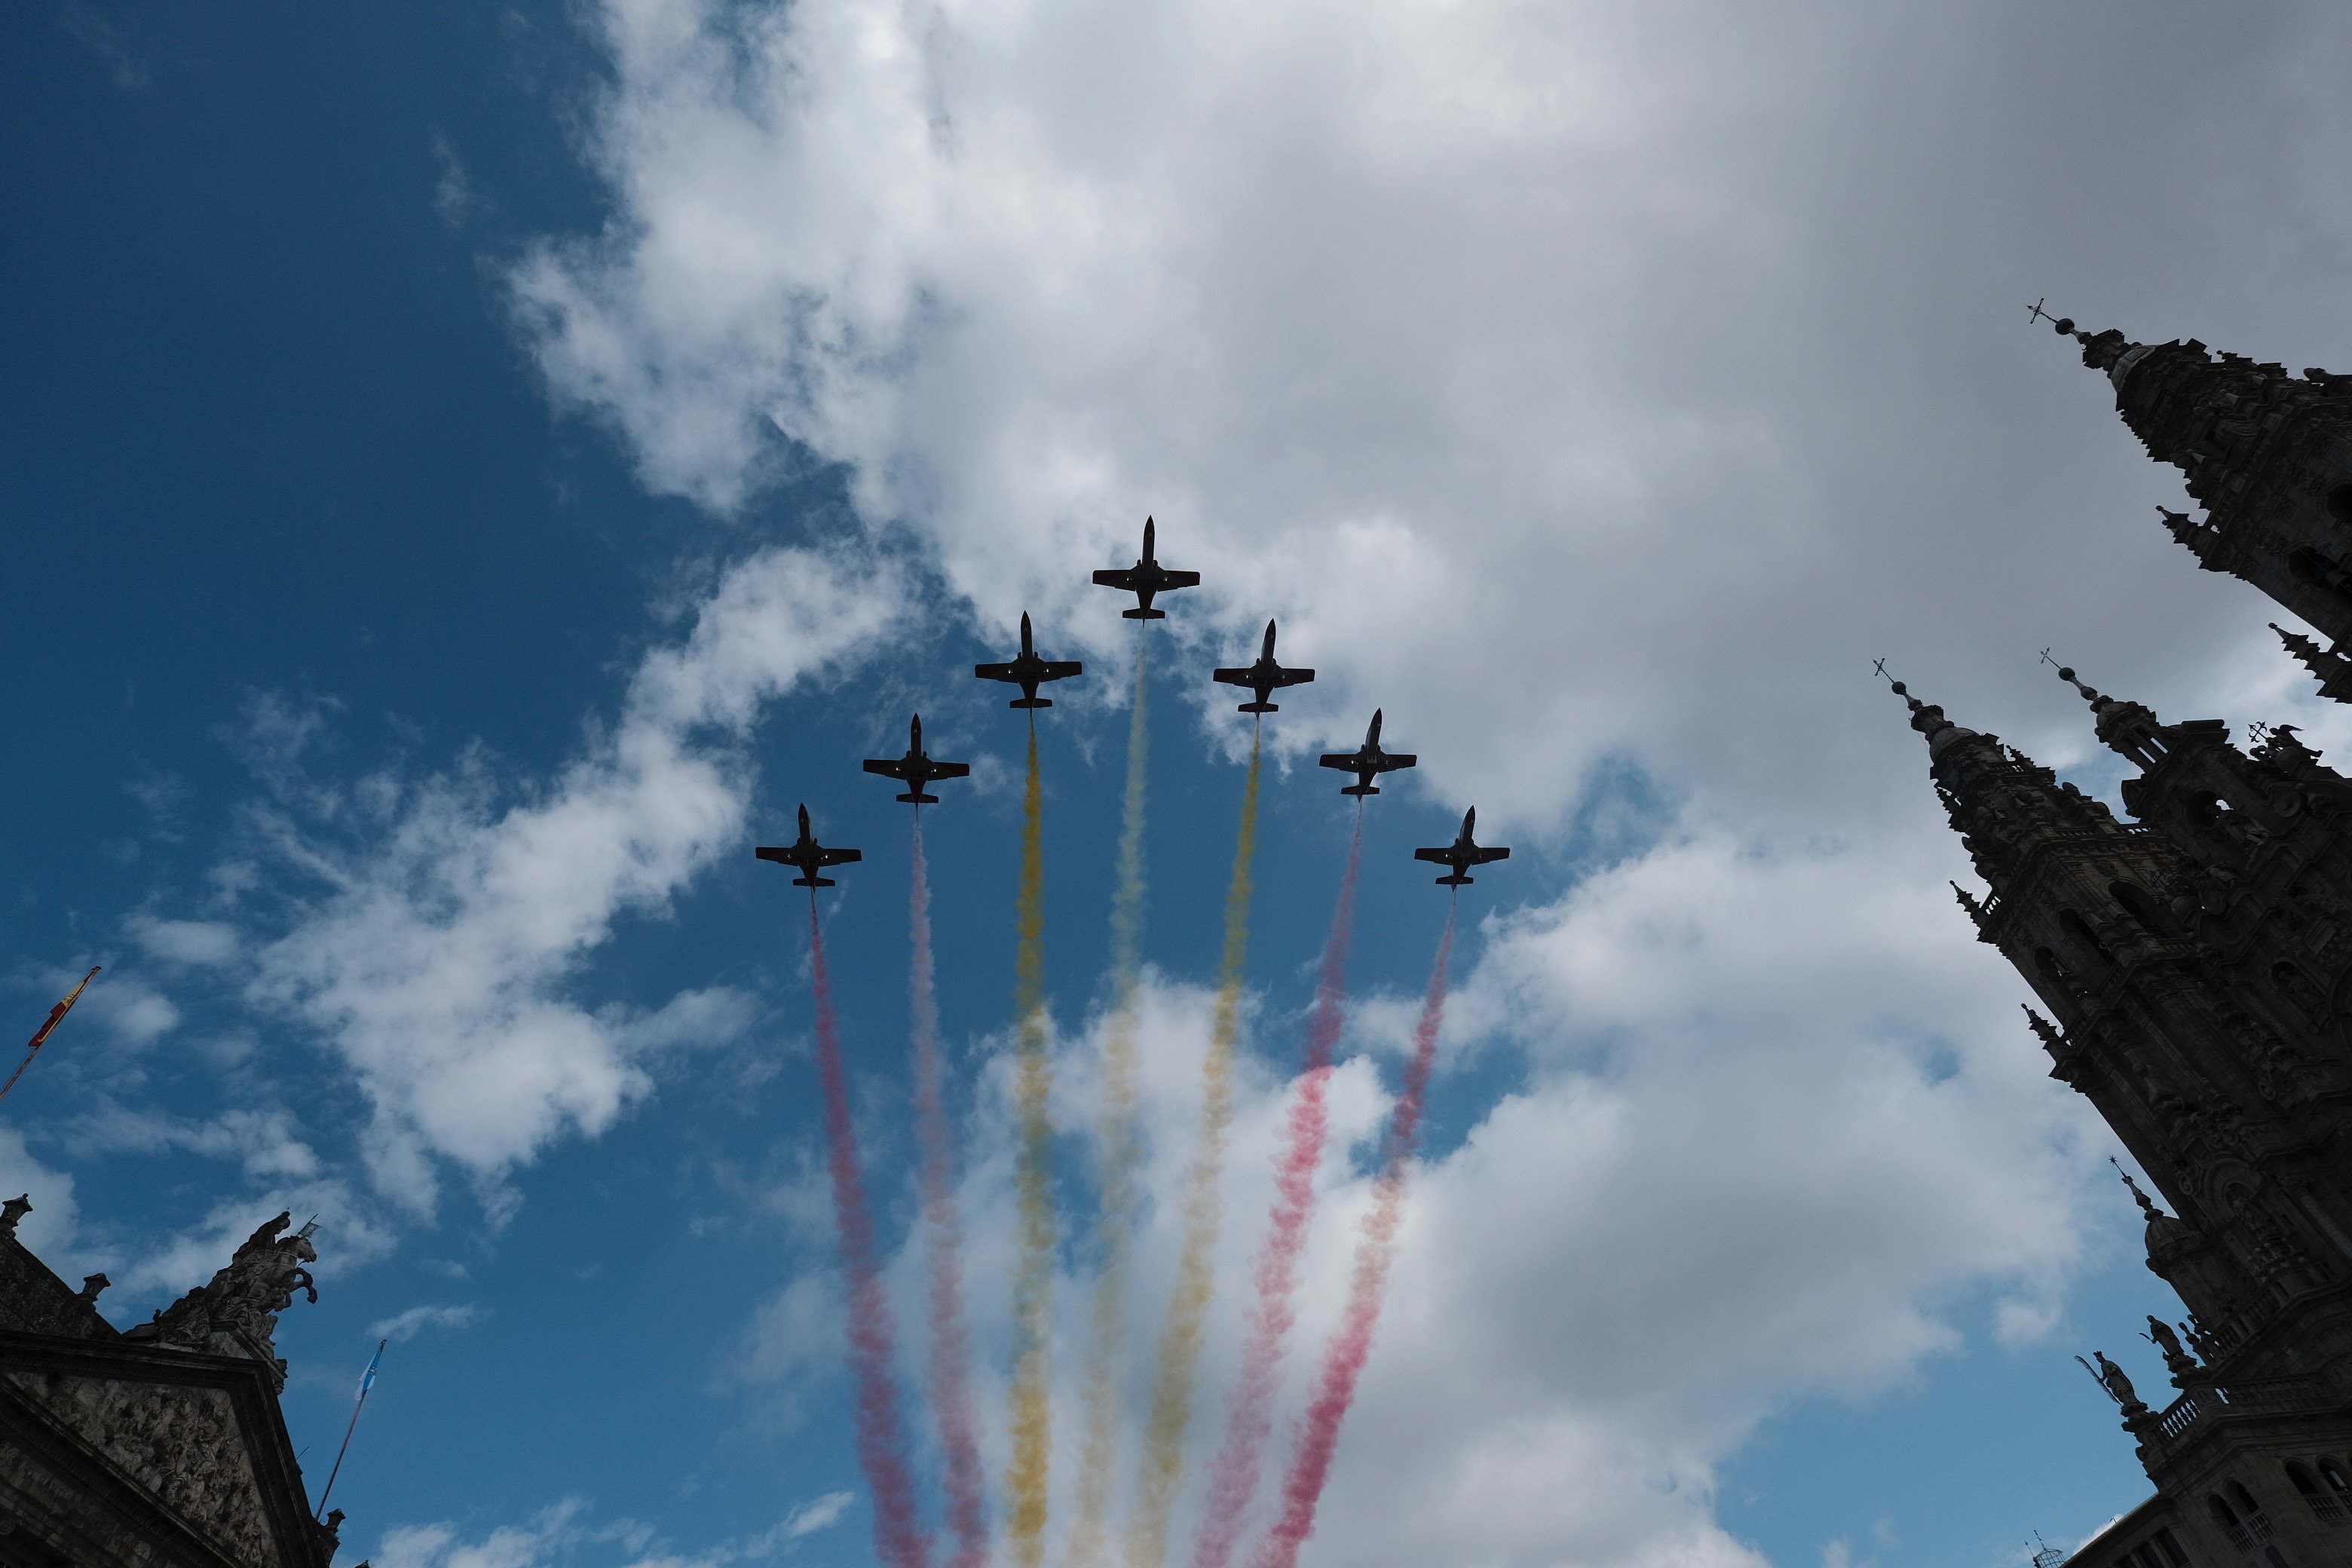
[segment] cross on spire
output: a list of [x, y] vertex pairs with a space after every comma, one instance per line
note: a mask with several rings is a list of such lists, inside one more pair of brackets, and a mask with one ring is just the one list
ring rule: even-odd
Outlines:
[[2057, 319], [2049, 313], [2042, 308], [2046, 303], [2046, 296], [2037, 300], [2031, 310], [2029, 319], [2030, 325], [2045, 319], [2053, 321]]

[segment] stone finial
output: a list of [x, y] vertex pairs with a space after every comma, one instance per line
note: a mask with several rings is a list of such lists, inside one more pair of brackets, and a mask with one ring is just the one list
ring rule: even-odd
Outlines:
[[85, 1304], [94, 1307], [99, 1295], [110, 1285], [110, 1280], [105, 1273], [98, 1272], [86, 1277], [77, 1298]]
[[2116, 1170], [2123, 1183], [2135, 1199], [2147, 1221], [2153, 1224], [2166, 1217], [2118, 1162], [2110, 1155], [2110, 1163]]
[[0, 1237], [14, 1238], [19, 1220], [33, 1208], [27, 1194], [0, 1204]]

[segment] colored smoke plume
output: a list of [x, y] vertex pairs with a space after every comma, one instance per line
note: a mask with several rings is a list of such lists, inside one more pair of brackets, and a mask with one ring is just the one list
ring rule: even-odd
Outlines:
[[875, 1500], [875, 1546], [885, 1568], [928, 1568], [930, 1542], [920, 1527], [893, 1376], [894, 1353], [887, 1304], [877, 1264], [874, 1237], [860, 1169], [822, 933], [812, 895], [809, 930], [818, 1058], [830, 1153], [830, 1171], [846, 1297], [849, 1358], [856, 1387], [856, 1448]]
[[1450, 910], [1414, 1035], [1414, 1047], [1386, 1136], [1373, 1206], [1362, 1223], [1343, 1318], [1325, 1352], [1311, 1402], [1302, 1418], [1297, 1446], [1283, 1483], [1280, 1515], [1253, 1558], [1252, 1568], [1294, 1568], [1300, 1547], [1311, 1533], [1345, 1417], [1369, 1356], [1384, 1299], [1442, 1023], [1455, 920]]
[[961, 1233], [955, 1200], [955, 1142], [944, 1100], [944, 1070], [940, 1056], [927, 866], [918, 806], [912, 835], [910, 903], [911, 960], [909, 983], [918, 1135], [921, 1149], [920, 1192], [929, 1247], [929, 1399], [939, 1426], [943, 1456], [947, 1523], [959, 1542], [949, 1568], [984, 1568], [990, 1557], [976, 1415], [970, 1386], [971, 1342], [965, 1315]]
[[1252, 888], [1251, 876], [1259, 802], [1260, 743], [1254, 734], [1224, 921], [1224, 938], [1210, 1045], [1202, 1068], [1202, 1110], [1198, 1142], [1181, 1201], [1184, 1228], [1176, 1280], [1158, 1347], [1151, 1403], [1145, 1430], [1136, 1509], [1126, 1542], [1126, 1568], [1163, 1568], [1169, 1520], [1179, 1480], [1207, 1311], [1214, 1293], [1213, 1251], [1222, 1216], [1218, 1193], [1232, 1119], [1232, 1060], [1238, 1033]]
[[1006, 1489], [1011, 1497], [1006, 1544], [1015, 1568], [1039, 1568], [1047, 1514], [1051, 1426], [1048, 1378], [1050, 1289], [1056, 1241], [1050, 1187], [1051, 1083], [1043, 952], [1042, 790], [1034, 716], [1029, 730], [1017, 914], [1016, 986], [1016, 1109], [1020, 1142], [1015, 1170], [1021, 1246], [1014, 1278], [1014, 1319], [1019, 1345], [1011, 1394], [1012, 1453]]
[[1362, 816], [1360, 806], [1339, 896], [1320, 964], [1301, 1079], [1289, 1110], [1276, 1170], [1276, 1195], [1255, 1275], [1256, 1292], [1232, 1397], [1225, 1436], [1210, 1470], [1204, 1509], [1193, 1555], [1194, 1568], [1227, 1568], [1257, 1484], [1287, 1336], [1295, 1322], [1298, 1268], [1315, 1205], [1315, 1177], [1328, 1133], [1327, 1087], [1345, 1015], [1345, 965], [1352, 932], [1352, 911], [1360, 863]]
[[1105, 1558], [1119, 1403], [1119, 1353], [1124, 1342], [1137, 1205], [1137, 1169], [1142, 1151], [1137, 1125], [1139, 1095], [1137, 1033], [1146, 882], [1145, 832], [1149, 751], [1147, 661], [1150, 621], [1139, 622], [1117, 882], [1111, 914], [1112, 982], [1101, 1068], [1102, 1104], [1097, 1131], [1100, 1162], [1097, 1226], [1098, 1264], [1088, 1319], [1088, 1340], [1080, 1378], [1083, 1431], [1074, 1520], [1067, 1550], [1071, 1568], [1099, 1568]]

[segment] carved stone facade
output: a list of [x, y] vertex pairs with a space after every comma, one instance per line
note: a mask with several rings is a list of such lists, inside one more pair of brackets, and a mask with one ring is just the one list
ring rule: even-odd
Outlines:
[[119, 1333], [94, 1307], [105, 1279], [94, 1275], [79, 1293], [59, 1279], [15, 1238], [23, 1199], [0, 1207], [0, 1568], [329, 1568], [337, 1543], [332, 1525], [315, 1522], [277, 1401], [285, 1375], [271, 1342], [278, 1312], [310, 1281], [300, 1265], [316, 1259], [306, 1237], [284, 1237], [288, 1215], [264, 1225], [215, 1279], [129, 1333]]
[[[2175, 1289], [2189, 1313], [2178, 1331], [2152, 1318], [2144, 1336], [2163, 1353], [2178, 1397], [2153, 1403], [2098, 1368], [2158, 1494], [2074, 1554], [2076, 1568], [2334, 1568], [2352, 1563], [2352, 1037], [2346, 1032], [2352, 963], [2352, 785], [2284, 725], [2241, 748], [2218, 720], [2166, 723], [2147, 707], [2102, 694], [2063, 669], [2088, 702], [2095, 734], [2137, 770], [2121, 786], [2126, 821], [2022, 755], [1905, 692], [1939, 795], [1990, 893], [1956, 889], [1979, 934], [2018, 967], [2042, 1002], [2027, 1014], [2060, 1079], [2093, 1101], [2164, 1200], [2133, 1188], [2147, 1219], [2147, 1267]], [[2342, 645], [2352, 619], [2352, 378], [2285, 373], [2189, 342], [2149, 346], [2060, 323], [2116, 387], [2118, 410], [2156, 458], [2180, 465], [2207, 518], [2167, 512], [2169, 527], [2207, 568], [2242, 576]], [[2352, 700], [2352, 652], [2281, 632], [2330, 696]]]

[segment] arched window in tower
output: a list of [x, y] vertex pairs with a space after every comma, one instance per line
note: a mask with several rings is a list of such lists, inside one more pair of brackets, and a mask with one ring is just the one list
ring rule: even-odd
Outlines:
[[2079, 913], [2072, 909], [2061, 911], [2059, 921], [2061, 929], [2074, 942], [2078, 949], [2102, 969], [2112, 967], [2115, 962], [2112, 954]]
[[2341, 1522], [2346, 1516], [2342, 1502], [2338, 1497], [2324, 1489], [2315, 1479], [2311, 1471], [2300, 1462], [2285, 1461], [2283, 1468], [2292, 1486], [2315, 1516], [2329, 1522]]
[[2352, 602], [2352, 573], [2347, 573], [2343, 563], [2313, 547], [2303, 546], [2289, 553], [2287, 563], [2290, 572], [2297, 580]]
[[2252, 1539], [2240, 1521], [2238, 1512], [2218, 1494], [2208, 1494], [2209, 1510], [2216, 1525], [2236, 1549], [2242, 1552], [2252, 1552]]
[[2262, 1507], [2241, 1482], [2231, 1479], [2224, 1482], [2224, 1489], [2230, 1495], [2240, 1520], [2253, 1540], [2263, 1541], [2270, 1539], [2273, 1531]]
[[2352, 483], [2336, 484], [2326, 492], [2324, 503], [2328, 515], [2339, 522], [2352, 523]]
[[2152, 897], [2134, 884], [2119, 880], [2110, 884], [2108, 892], [2143, 930], [2157, 937], [2167, 938], [2176, 934], [2178, 928], [2169, 912], [2159, 906]]
[[2051, 948], [2043, 946], [2034, 950], [2035, 969], [2045, 985], [2045, 996], [2070, 997], [2076, 994], [2074, 973], [2061, 961]]

